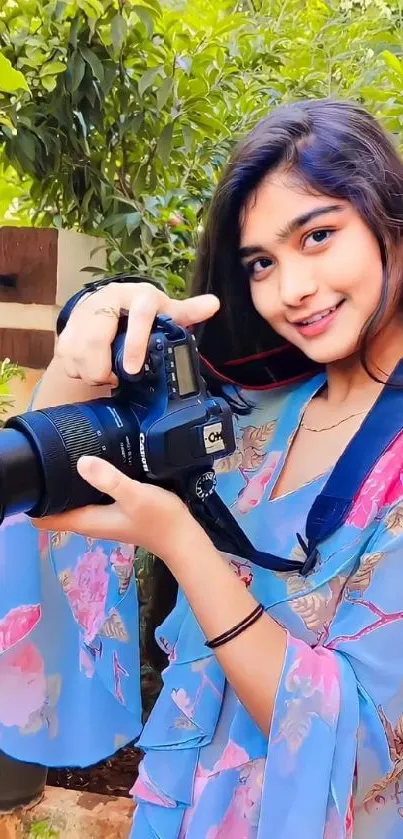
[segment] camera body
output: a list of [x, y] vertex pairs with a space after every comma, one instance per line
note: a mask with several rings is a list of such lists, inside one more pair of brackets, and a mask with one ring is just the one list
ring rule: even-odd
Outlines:
[[133, 375], [126, 373], [123, 366], [123, 355], [125, 332], [118, 335], [113, 347], [113, 369], [119, 380], [119, 388], [112, 401], [130, 405], [139, 423], [139, 451], [142, 468], [148, 477], [157, 483], [172, 478], [185, 472], [196, 473], [211, 469], [215, 458], [231, 454], [235, 448], [232, 413], [224, 399], [209, 396], [200, 373], [197, 344], [194, 336], [167, 317], [162, 316], [157, 318], [150, 338], [146, 360], [139, 374]]
[[234, 453], [235, 445], [232, 411], [225, 399], [209, 395], [201, 375], [197, 345], [193, 335], [166, 316], [156, 318], [150, 338], [145, 363], [137, 375], [128, 374], [122, 365], [127, 321], [122, 319], [112, 349], [112, 365], [120, 383], [111, 397], [73, 405], [68, 405], [28, 412], [8, 420], [0, 436], [0, 522], [4, 517], [20, 512], [40, 517], [93, 503], [105, 503], [110, 500], [81, 479], [76, 468], [79, 458], [84, 455], [93, 455], [106, 459], [127, 475], [141, 481], [150, 481], [170, 487], [185, 497], [189, 494], [202, 500], [212, 492], [215, 486], [214, 459]]

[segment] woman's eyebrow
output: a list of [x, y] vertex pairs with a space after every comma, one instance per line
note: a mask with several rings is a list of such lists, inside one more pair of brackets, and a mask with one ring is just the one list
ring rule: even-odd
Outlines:
[[[300, 215], [288, 222], [276, 235], [276, 241], [281, 242], [286, 241], [290, 235], [314, 219], [331, 213], [344, 211], [345, 207], [339, 204], [335, 204], [324, 207], [315, 208]], [[249, 246], [241, 247], [239, 251], [239, 255], [241, 259], [251, 256], [266, 250], [265, 246], [259, 245], [251, 245]]]

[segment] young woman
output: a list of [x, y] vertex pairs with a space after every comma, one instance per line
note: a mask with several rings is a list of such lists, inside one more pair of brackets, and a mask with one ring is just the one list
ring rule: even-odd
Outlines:
[[[399, 434], [366, 478], [343, 525], [319, 546], [319, 554], [309, 573], [269, 571], [233, 555], [220, 553], [178, 497], [158, 487], [129, 480], [106, 462], [84, 457], [78, 470], [89, 483], [114, 497], [115, 505], [78, 510], [38, 522], [80, 631], [80, 647], [87, 678], [96, 666], [106, 685], [115, 664], [114, 696], [124, 701], [124, 683], [132, 669], [127, 657], [120, 669], [122, 640], [128, 637], [116, 588], [117, 568], [133, 543], [157, 554], [180, 586], [176, 605], [157, 630], [156, 639], [168, 658], [162, 691], [139, 739], [145, 755], [134, 790], [136, 807], [133, 834], [138, 839], [296, 839], [399, 839], [403, 828], [403, 595], [401, 573], [403, 550], [403, 434]], [[197, 264], [195, 289], [201, 296], [174, 302], [150, 284], [111, 284], [82, 300], [72, 312], [34, 407], [92, 398], [111, 382], [110, 348], [122, 308], [130, 311], [125, 363], [129, 371], [141, 368], [154, 315], [162, 311], [187, 326], [208, 320], [199, 340], [210, 363], [231, 381], [250, 381], [241, 394], [251, 406], [249, 414], [235, 410], [238, 451], [217, 464], [218, 492], [256, 549], [302, 561], [306, 516], [339, 459], [384, 390], [400, 385], [393, 371], [403, 354], [402, 290], [403, 163], [378, 124], [357, 104], [325, 100], [300, 102], [273, 110], [238, 147], [215, 194]], [[82, 549], [68, 531], [87, 537], [88, 576], [98, 569], [100, 585], [80, 613], [80, 584], [87, 592], [88, 578], [72, 580], [71, 566]], [[87, 737], [101, 701], [95, 687], [83, 710], [94, 709], [83, 728]], [[105, 541], [121, 543], [108, 567]], [[104, 636], [112, 647], [100, 649]]]

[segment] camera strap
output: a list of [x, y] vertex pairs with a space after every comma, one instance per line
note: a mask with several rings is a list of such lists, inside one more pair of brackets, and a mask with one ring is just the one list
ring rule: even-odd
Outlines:
[[403, 359], [397, 366], [391, 378], [392, 384], [385, 386], [375, 404], [340, 457], [321, 492], [316, 498], [308, 514], [306, 524], [306, 538], [296, 534], [306, 558], [302, 562], [287, 559], [255, 549], [240, 527], [230, 511], [215, 491], [203, 500], [190, 498], [188, 502], [192, 512], [204, 527], [218, 550], [234, 554], [259, 566], [276, 571], [298, 571], [304, 576], [313, 570], [319, 558], [318, 546], [336, 532], [345, 522], [364, 483], [382, 456], [403, 430]]

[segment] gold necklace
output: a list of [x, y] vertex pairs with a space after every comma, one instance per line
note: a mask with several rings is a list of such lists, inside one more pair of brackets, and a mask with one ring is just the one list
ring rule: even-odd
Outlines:
[[310, 432], [318, 433], [330, 430], [338, 426], [352, 418], [363, 415], [367, 413], [369, 409], [365, 409], [358, 412], [351, 414], [337, 422], [328, 426], [320, 428], [316, 428], [306, 425], [302, 417], [301, 423], [301, 427]]

